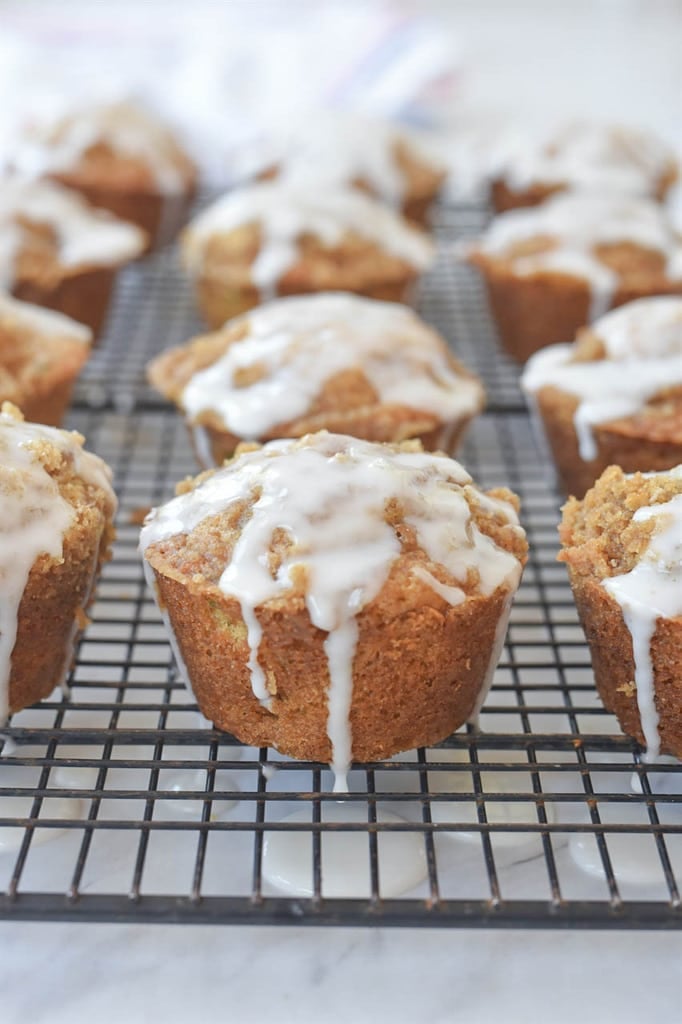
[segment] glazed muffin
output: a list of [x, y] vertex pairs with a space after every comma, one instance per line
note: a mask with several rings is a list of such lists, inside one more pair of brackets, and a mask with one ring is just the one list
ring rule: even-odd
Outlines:
[[639, 300], [619, 308], [579, 332], [575, 345], [556, 345], [536, 353], [528, 363], [521, 383], [541, 416], [565, 493], [581, 497], [608, 465], [617, 464], [627, 472], [665, 470], [682, 463], [682, 298], [668, 296]]
[[196, 187], [197, 169], [166, 125], [155, 115], [138, 104], [130, 102], [87, 104], [60, 116], [29, 121], [17, 141], [13, 163], [19, 171], [31, 176], [47, 177], [79, 192], [95, 207], [108, 210], [120, 219], [134, 223], [144, 230], [150, 245], [167, 242], [174, 236], [181, 225]]
[[401, 301], [409, 297], [418, 275], [430, 265], [434, 255], [432, 245], [426, 236], [382, 204], [350, 188], [321, 188], [278, 182], [262, 182], [230, 192], [203, 212], [183, 233], [183, 255], [186, 268], [194, 280], [199, 305], [210, 326], [220, 327], [229, 319], [275, 296], [337, 290], [362, 294], [372, 298]]
[[438, 742], [478, 712], [501, 650], [509, 609], [526, 557], [527, 545], [517, 517], [517, 498], [505, 489], [482, 493], [460, 465], [443, 454], [425, 454], [417, 441], [384, 446], [327, 432], [240, 449], [232, 462], [182, 485], [178, 496], [150, 514], [140, 536], [147, 574], [173, 636], [173, 642], [201, 710], [214, 723], [250, 745], [270, 745], [292, 756], [332, 763], [340, 790], [351, 760], [377, 760], [415, 746]]
[[69, 402], [76, 377], [89, 356], [92, 336], [89, 328], [55, 312], [22, 302], [0, 293], [0, 402], [8, 401], [21, 408], [26, 419], [54, 426], [60, 426]]
[[144, 247], [146, 236], [139, 228], [89, 206], [77, 193], [49, 182], [9, 176], [2, 180], [0, 191], [0, 287], [22, 300], [53, 309], [87, 325], [96, 337], [102, 325], [118, 267], [140, 255]]
[[422, 224], [427, 223], [429, 211], [444, 181], [445, 171], [424, 137], [392, 122], [356, 115], [326, 112], [318, 117], [311, 117], [282, 133], [272, 144], [273, 158], [265, 176], [317, 187], [355, 187], [386, 203], [412, 221]]
[[647, 760], [655, 760], [660, 751], [682, 758], [682, 466], [666, 472], [627, 475], [618, 467], [609, 467], [581, 502], [572, 498], [565, 507], [560, 531], [563, 548], [559, 558], [567, 564], [577, 607], [590, 647], [597, 688], [607, 709], [616, 715], [623, 731], [647, 747]]
[[468, 249], [469, 260], [482, 272], [501, 341], [514, 358], [523, 362], [541, 347], [572, 340], [579, 328], [605, 314], [610, 308], [655, 294], [682, 294], [682, 238], [677, 234], [663, 209], [651, 200], [568, 194], [549, 199], [539, 207], [510, 211], [495, 218], [483, 237]]
[[493, 205], [498, 212], [514, 208], [537, 205], [558, 192], [575, 191], [649, 198], [662, 201], [678, 177], [678, 163], [674, 151], [653, 134], [628, 127], [584, 122], [570, 122], [550, 132], [519, 135], [514, 145], [509, 146], [493, 175], [492, 188]]
[[148, 372], [151, 383], [182, 410], [193, 437], [198, 458], [205, 468], [223, 463], [241, 442], [300, 436], [323, 429], [381, 442], [395, 442], [418, 437], [427, 449], [454, 451], [467, 425], [485, 403], [482, 384], [451, 355], [443, 339], [407, 307], [343, 293], [326, 293], [276, 300], [229, 322], [220, 330], [163, 353], [151, 363]]
[[109, 469], [100, 458], [83, 450], [81, 435], [26, 422], [12, 405], [5, 402], [0, 413], [0, 571], [3, 581], [0, 605], [0, 724], [4, 724], [9, 715], [48, 696], [65, 678], [71, 666], [75, 644], [87, 621], [86, 613], [102, 563], [108, 557], [113, 536], [112, 521], [116, 506]]

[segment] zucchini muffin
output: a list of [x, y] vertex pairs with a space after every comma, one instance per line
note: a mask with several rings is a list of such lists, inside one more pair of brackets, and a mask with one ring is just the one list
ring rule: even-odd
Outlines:
[[239, 450], [233, 462], [183, 484], [177, 497], [149, 514], [140, 538], [148, 577], [171, 632], [179, 660], [205, 717], [250, 745], [272, 745], [288, 755], [331, 763], [341, 791], [351, 760], [378, 760], [415, 746], [438, 742], [478, 713], [503, 644], [510, 605], [526, 559], [527, 543], [517, 517], [517, 498], [505, 489], [482, 493], [460, 465], [443, 454], [425, 454], [417, 441], [385, 446], [325, 432]]
[[426, 140], [416, 133], [389, 121], [349, 114], [326, 113], [317, 117], [311, 117], [285, 132], [273, 142], [272, 164], [263, 176], [320, 187], [355, 187], [386, 203], [413, 222], [427, 224], [429, 211], [444, 181], [445, 169], [435, 157]]
[[678, 177], [678, 163], [674, 151], [653, 134], [630, 127], [583, 122], [570, 122], [550, 132], [520, 136], [513, 148], [509, 148], [495, 174], [492, 183], [493, 204], [498, 213], [513, 208], [537, 205], [558, 192], [573, 191], [651, 198], [662, 201]]
[[525, 361], [538, 349], [552, 344], [571, 341], [580, 327], [597, 319], [615, 306], [654, 295], [682, 293], [682, 237], [676, 232], [664, 209], [651, 200], [575, 194], [564, 194], [548, 200], [540, 206], [522, 210], [512, 210], [495, 218], [485, 234], [468, 249], [468, 257], [483, 275], [502, 344], [516, 360]]
[[4, 402], [0, 416], [0, 568], [3, 584], [0, 599], [0, 725], [6, 722], [8, 715], [48, 696], [64, 680], [70, 668], [77, 639], [87, 623], [86, 614], [103, 561], [109, 557], [116, 501], [111, 485], [111, 472], [102, 460], [82, 449], [83, 439], [80, 435], [26, 422], [12, 405]]
[[138, 104], [129, 101], [86, 105], [59, 116], [28, 122], [17, 142], [14, 166], [21, 172], [33, 176], [47, 177], [79, 192], [95, 207], [108, 210], [120, 219], [134, 223], [144, 230], [150, 246], [170, 241], [180, 227], [196, 187], [197, 172], [193, 163], [165, 124], [156, 116]]
[[91, 332], [87, 327], [55, 312], [22, 302], [0, 293], [0, 402], [8, 401], [20, 407], [26, 419], [54, 426], [60, 426], [70, 399], [75, 380], [90, 354]]
[[194, 281], [199, 305], [210, 326], [220, 327], [229, 319], [275, 296], [335, 290], [348, 291], [380, 299], [399, 301], [409, 298], [418, 275], [429, 267], [435, 253], [427, 235], [412, 226], [386, 206], [351, 188], [330, 188], [273, 181], [261, 182], [230, 192], [202, 213], [182, 234], [184, 264]]
[[140, 229], [88, 205], [78, 193], [47, 181], [36, 181], [14, 176], [3, 179], [0, 191], [0, 287], [22, 300], [56, 310], [89, 327], [97, 335], [105, 318], [116, 273], [119, 267], [140, 255], [145, 245], [146, 237]]
[[579, 332], [575, 344], [553, 346], [536, 353], [527, 364], [521, 383], [542, 419], [565, 493], [581, 497], [608, 465], [616, 464], [628, 472], [670, 469], [682, 462], [682, 298], [667, 296], [639, 300], [615, 310]]
[[343, 293], [326, 293], [275, 300], [227, 323], [222, 329], [159, 355], [148, 369], [150, 382], [183, 412], [203, 467], [221, 464], [243, 440], [264, 441], [277, 438], [298, 437], [323, 429], [381, 442], [395, 442], [418, 437], [426, 448], [454, 451], [469, 421], [484, 405], [484, 390], [479, 380], [452, 357], [443, 339], [407, 307]]
[[597, 688], [607, 709], [616, 715], [623, 731], [647, 747], [647, 760], [654, 761], [661, 751], [682, 758], [682, 465], [666, 472], [627, 475], [618, 467], [609, 467], [581, 502], [572, 498], [565, 507], [559, 533], [564, 547], [559, 556], [567, 565], [577, 607], [590, 647]]

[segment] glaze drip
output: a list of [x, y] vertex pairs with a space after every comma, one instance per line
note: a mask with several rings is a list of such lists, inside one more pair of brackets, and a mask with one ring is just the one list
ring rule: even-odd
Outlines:
[[593, 324], [591, 330], [603, 344], [606, 351], [605, 359], [590, 361], [576, 361], [574, 345], [555, 345], [539, 351], [528, 362], [522, 381], [523, 390], [532, 395], [545, 386], [552, 386], [579, 398], [574, 420], [581, 458], [587, 462], [597, 457], [597, 449], [593, 432], [594, 425], [636, 414], [658, 393], [674, 387], [682, 387], [682, 297], [657, 297], [636, 301], [613, 311]]
[[426, 235], [411, 226], [389, 208], [351, 188], [315, 189], [308, 184], [280, 182], [262, 182], [230, 192], [207, 209], [190, 225], [185, 234], [184, 254], [188, 268], [197, 274], [202, 269], [207, 246], [212, 238], [251, 224], [257, 224], [261, 233], [260, 249], [251, 268], [251, 278], [263, 297], [272, 297], [280, 278], [298, 259], [298, 242], [305, 235], [314, 236], [324, 246], [331, 248], [340, 244], [347, 233], [353, 233], [373, 243], [419, 270], [425, 270], [433, 260], [433, 248]]
[[[231, 344], [223, 356], [209, 367], [196, 373], [185, 387], [180, 404], [192, 420], [209, 411], [220, 416], [225, 428], [241, 438], [260, 438], [276, 427], [305, 415], [329, 378], [344, 370], [359, 368], [374, 388], [380, 401], [437, 415], [444, 422], [473, 415], [483, 402], [482, 388], [476, 379], [457, 375], [440, 338], [408, 308], [398, 304], [375, 301], [343, 293], [326, 294], [281, 299], [263, 306], [230, 325], [244, 322], [249, 329], [245, 338]], [[245, 385], [241, 376], [252, 367], [258, 370], [257, 380]]]
[[[587, 280], [591, 288], [592, 300], [590, 315], [592, 320], [604, 314], [609, 307], [619, 282], [618, 275], [598, 259], [595, 250], [599, 245], [629, 243], [662, 254], [666, 276], [673, 281], [682, 280], [682, 240], [676, 233], [664, 210], [652, 200], [625, 197], [567, 193], [549, 199], [539, 206], [526, 209], [511, 210], [498, 216], [473, 249], [487, 255], [511, 260], [517, 273], [527, 275], [548, 271], [561, 272]], [[547, 246], [536, 252], [511, 255], [512, 247], [531, 239], [547, 239]]]
[[632, 639], [637, 699], [642, 729], [647, 747], [647, 759], [653, 761], [658, 757], [660, 750], [659, 719], [655, 704], [655, 680], [651, 649], [659, 618], [669, 619], [682, 616], [682, 493], [667, 502], [640, 508], [633, 514], [633, 522], [645, 522], [655, 520], [654, 532], [640, 560], [630, 572], [603, 580], [603, 586], [621, 607], [624, 620]]
[[[142, 531], [140, 545], [143, 554], [149, 545], [192, 529], [209, 516], [216, 516], [238, 501], [252, 502], [252, 514], [243, 527], [230, 561], [220, 576], [218, 588], [239, 600], [248, 634], [252, 688], [257, 699], [268, 700], [267, 682], [258, 660], [260, 636], [257, 609], [265, 603], [301, 589], [301, 579], [305, 579], [304, 596], [311, 622], [328, 634], [324, 645], [329, 667], [328, 726], [337, 791], [345, 789], [352, 744], [348, 714], [352, 697], [352, 668], [357, 638], [357, 615], [378, 595], [402, 549], [395, 529], [387, 520], [387, 508], [400, 507], [400, 520], [412, 528], [424, 559], [428, 584], [430, 562], [443, 567], [453, 583], [437, 590], [441, 597], [459, 604], [463, 587], [490, 596], [499, 586], [513, 592], [520, 578], [521, 562], [477, 528], [468, 502], [483, 502], [502, 521], [521, 531], [515, 511], [506, 503], [481, 494], [463, 468], [447, 456], [426, 454], [416, 446], [386, 446], [320, 432], [297, 441], [275, 441], [254, 452], [248, 452], [203, 480], [193, 489], [151, 513]], [[268, 560], [275, 534], [284, 531], [291, 542], [275, 569]]]

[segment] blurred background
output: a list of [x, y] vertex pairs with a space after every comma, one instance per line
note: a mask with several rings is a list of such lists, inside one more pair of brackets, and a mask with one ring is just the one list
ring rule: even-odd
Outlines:
[[231, 179], [268, 129], [315, 107], [357, 108], [454, 132], [473, 124], [505, 125], [512, 120], [534, 127], [571, 115], [624, 121], [658, 130], [673, 143], [682, 144], [682, 2], [678, 0], [516, 0], [421, 0], [417, 1], [243, 0], [185, 2], [125, 0], [56, 3], [34, 0], [0, 0], [0, 139], [9, 132], [17, 110], [63, 102], [63, 97], [141, 96], [176, 125], [202, 163], [205, 176], [217, 184]]

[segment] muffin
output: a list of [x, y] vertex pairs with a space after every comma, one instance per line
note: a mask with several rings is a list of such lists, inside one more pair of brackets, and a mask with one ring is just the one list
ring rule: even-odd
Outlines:
[[129, 101], [85, 105], [59, 116], [29, 121], [17, 142], [13, 164], [22, 173], [33, 176], [47, 177], [79, 192], [95, 207], [108, 210], [120, 219], [134, 223], [144, 230], [150, 246], [169, 241], [180, 227], [196, 188], [197, 171], [193, 163], [165, 124], [156, 116], [138, 104]]
[[0, 287], [22, 300], [51, 308], [87, 325], [97, 336], [105, 317], [116, 272], [121, 265], [139, 256], [145, 245], [145, 235], [139, 228], [89, 206], [77, 193], [46, 181], [34, 181], [14, 176], [3, 179], [0, 191]]
[[682, 294], [682, 238], [675, 231], [664, 210], [651, 200], [589, 195], [567, 194], [548, 199], [542, 206], [506, 212], [495, 218], [483, 237], [468, 249], [468, 258], [483, 273], [493, 313], [503, 345], [516, 360], [523, 361], [543, 346], [572, 340], [579, 328], [605, 314], [610, 308], [641, 298], [659, 294]]
[[425, 454], [417, 441], [385, 446], [325, 432], [241, 449], [233, 461], [182, 485], [178, 497], [150, 513], [140, 536], [146, 570], [201, 710], [210, 720], [248, 744], [273, 746], [290, 756], [332, 763], [340, 790], [351, 760], [379, 760], [411, 747], [438, 742], [478, 712], [502, 646], [509, 608], [526, 558], [527, 545], [517, 517], [517, 498], [505, 489], [482, 493], [460, 465], [443, 454]]
[[682, 758], [682, 465], [666, 472], [625, 474], [618, 466], [607, 469], [581, 502], [572, 498], [564, 508], [560, 532], [563, 548], [559, 556], [567, 565], [577, 607], [590, 647], [597, 688], [607, 709], [617, 716], [623, 731], [647, 747], [647, 760], [655, 760], [660, 751]]
[[8, 401], [20, 407], [26, 419], [54, 426], [60, 426], [70, 400], [74, 382], [90, 353], [91, 331], [85, 326], [55, 312], [22, 302], [0, 293], [0, 402]]
[[388, 204], [411, 221], [422, 224], [427, 222], [430, 208], [436, 198], [445, 178], [445, 171], [434, 155], [426, 140], [418, 134], [389, 121], [357, 115], [326, 112], [318, 117], [313, 116], [281, 133], [271, 146], [274, 152], [271, 164], [264, 176], [316, 187], [355, 187]]
[[682, 298], [668, 296], [638, 300], [613, 311], [578, 333], [575, 345], [556, 345], [536, 353], [528, 363], [521, 384], [540, 413], [565, 493], [581, 497], [608, 465], [616, 464], [628, 472], [665, 470], [682, 463]]
[[275, 296], [335, 290], [355, 292], [372, 298], [401, 301], [408, 297], [419, 274], [429, 266], [435, 253], [428, 238], [384, 205], [350, 188], [320, 188], [274, 181], [258, 183], [230, 192], [202, 213], [183, 233], [183, 261], [195, 284], [199, 306], [211, 326], [220, 327], [229, 319]]
[[206, 467], [221, 464], [243, 440], [263, 442], [275, 438], [299, 437], [323, 429], [381, 442], [395, 442], [418, 437], [427, 449], [441, 448], [453, 453], [466, 426], [485, 403], [482, 383], [451, 355], [443, 339], [406, 306], [368, 299], [342, 292], [277, 299], [227, 323], [222, 329], [160, 354], [148, 368], [150, 382], [182, 410], [193, 437], [199, 461]]
[[0, 723], [5, 724], [8, 715], [48, 696], [63, 680], [70, 669], [76, 641], [87, 622], [86, 614], [102, 562], [108, 557], [113, 536], [112, 520], [116, 506], [109, 469], [98, 457], [83, 450], [81, 435], [26, 422], [10, 403], [4, 403], [0, 415], [0, 535], [0, 571], [3, 581], [0, 609]]
[[555, 193], [569, 190], [663, 200], [678, 176], [678, 165], [675, 152], [653, 134], [628, 127], [584, 122], [570, 122], [551, 132], [519, 136], [515, 145], [508, 149], [492, 180], [492, 198], [495, 209], [499, 212], [514, 208], [538, 205]]

